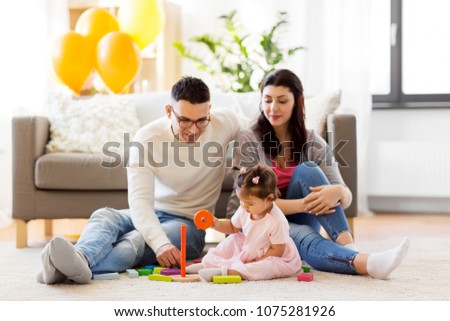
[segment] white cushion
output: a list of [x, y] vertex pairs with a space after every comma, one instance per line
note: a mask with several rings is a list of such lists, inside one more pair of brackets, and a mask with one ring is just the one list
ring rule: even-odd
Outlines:
[[305, 118], [306, 128], [315, 130], [319, 134], [323, 137], [325, 137], [326, 131], [326, 126], [327, 116], [335, 112], [340, 104], [340, 98], [341, 94], [339, 90], [338, 92], [333, 92], [331, 93], [318, 95], [305, 99]]
[[[170, 91], [140, 94], [120, 95], [98, 95], [91, 97], [72, 98], [68, 92], [54, 93], [50, 98], [47, 104], [51, 139], [47, 145], [47, 152], [75, 152], [102, 153], [103, 145], [107, 142], [119, 142], [121, 147], [116, 150], [121, 153], [123, 147], [124, 133], [129, 133], [131, 139], [139, 128], [152, 121], [165, 115], [165, 105], [170, 103]], [[211, 99], [212, 108], [230, 108], [242, 119], [248, 124], [255, 120], [260, 111], [259, 107], [261, 99], [260, 92], [237, 93], [211, 92]], [[340, 91], [311, 97], [305, 99], [306, 128], [313, 129], [323, 136], [325, 135], [327, 116], [338, 108], [340, 101]]]
[[102, 149], [105, 143], [110, 142], [116, 142], [120, 143], [120, 147], [114, 150], [118, 152], [122, 151], [124, 144], [124, 133], [129, 133], [131, 140], [140, 126], [136, 113], [133, 97], [129, 95], [98, 95], [91, 97], [72, 98], [70, 93], [64, 92], [52, 94], [49, 98], [47, 104], [47, 111], [50, 124], [50, 140], [46, 146], [47, 152], [73, 152], [102, 153]]

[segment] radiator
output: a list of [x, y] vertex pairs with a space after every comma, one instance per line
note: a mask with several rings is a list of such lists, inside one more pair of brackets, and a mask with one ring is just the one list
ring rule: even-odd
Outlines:
[[450, 142], [431, 142], [383, 141], [372, 143], [369, 151], [368, 172], [368, 194], [371, 196], [443, 198], [450, 198]]

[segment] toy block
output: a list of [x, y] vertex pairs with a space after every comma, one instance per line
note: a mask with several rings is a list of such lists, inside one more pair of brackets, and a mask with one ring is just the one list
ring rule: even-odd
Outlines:
[[195, 259], [191, 262], [196, 263], [201, 263], [202, 261], [202, 259]]
[[153, 275], [148, 275], [148, 279], [154, 281], [172, 282], [172, 278], [171, 276], [167, 276], [158, 274], [151, 274]]
[[219, 284], [232, 283], [241, 283], [241, 277], [238, 275], [229, 275], [225, 276], [213, 276], [213, 283]]
[[145, 268], [143, 269], [149, 269], [153, 271], [155, 267], [155, 265], [148, 265], [143, 267]]
[[164, 269], [166, 268], [162, 267], [161, 267], [157, 266], [159, 267], [154, 267], [153, 272], [153, 274], [160, 274], [160, 272]]
[[145, 268], [143, 269], [138, 269], [137, 272], [138, 270], [138, 275], [141, 276], [147, 276], [153, 273], [153, 270], [149, 269], [145, 269]]
[[112, 280], [119, 279], [119, 273], [115, 272], [113, 273], [95, 274], [93, 275], [93, 279], [96, 280]]
[[161, 276], [162, 275], [180, 275], [181, 270], [177, 268], [167, 268], [160, 271]]
[[300, 281], [311, 282], [313, 279], [313, 274], [311, 273], [301, 273], [297, 275], [297, 280]]
[[175, 282], [197, 282], [201, 281], [201, 280], [200, 276], [191, 274], [189, 275], [185, 275], [187, 276], [183, 277], [180, 275], [172, 275], [172, 281]]
[[137, 272], [135, 269], [126, 269], [126, 275], [130, 278], [135, 278], [139, 276], [138, 270]]
[[302, 268], [303, 272], [308, 273], [312, 270], [311, 269], [309, 266], [302, 266]]

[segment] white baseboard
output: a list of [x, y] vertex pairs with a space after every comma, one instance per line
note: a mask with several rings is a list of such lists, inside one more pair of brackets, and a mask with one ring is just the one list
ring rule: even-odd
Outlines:
[[368, 199], [370, 211], [379, 212], [397, 212], [420, 213], [435, 213], [450, 214], [450, 198], [440, 197], [419, 197], [377, 196], [369, 196]]

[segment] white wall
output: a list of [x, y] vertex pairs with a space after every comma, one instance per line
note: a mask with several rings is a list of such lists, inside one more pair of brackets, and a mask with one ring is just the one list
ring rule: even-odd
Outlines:
[[[182, 41], [185, 42], [193, 36], [198, 36], [207, 33], [214, 35], [218, 35], [218, 30], [223, 29], [223, 22], [217, 18], [221, 15], [230, 13], [234, 9], [238, 10], [237, 16], [243, 27], [242, 30], [250, 32], [252, 34], [257, 34], [270, 28], [276, 20], [278, 11], [284, 11], [288, 12], [289, 25], [283, 34], [280, 43], [284, 48], [288, 48], [305, 45], [305, 40], [307, 35], [306, 20], [298, 17], [304, 17], [304, 13], [307, 7], [306, 0], [231, 0], [170, 0], [180, 5], [182, 13], [182, 32], [183, 36]], [[303, 50], [295, 54], [295, 58], [289, 59], [283, 67], [289, 68], [301, 75], [305, 72], [305, 62], [307, 58], [308, 52]], [[188, 75], [202, 77], [211, 88], [214, 88], [214, 81], [203, 73], [196, 69], [192, 63], [186, 59], [183, 59], [182, 66], [183, 74]]]

